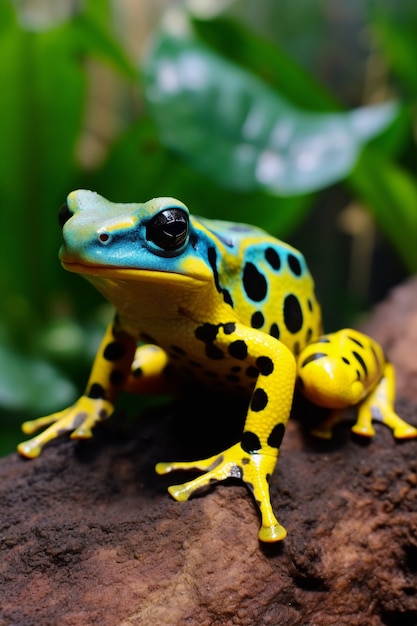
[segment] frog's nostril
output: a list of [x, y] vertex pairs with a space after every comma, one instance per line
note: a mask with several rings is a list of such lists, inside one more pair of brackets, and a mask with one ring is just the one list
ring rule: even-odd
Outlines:
[[70, 210], [66, 202], [60, 207], [58, 218], [61, 229], [62, 229], [66, 222], [74, 215], [73, 211]]

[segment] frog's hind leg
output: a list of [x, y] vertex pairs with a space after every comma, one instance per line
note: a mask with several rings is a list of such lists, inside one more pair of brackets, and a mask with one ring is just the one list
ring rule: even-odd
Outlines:
[[356, 424], [352, 427], [352, 432], [363, 436], [372, 437], [375, 433], [371, 420], [380, 421], [391, 429], [395, 438], [401, 439], [417, 437], [417, 428], [409, 424], [399, 416], [394, 409], [395, 393], [395, 371], [392, 363], [387, 363], [382, 377], [378, 384], [365, 400], [358, 406], [358, 416]]

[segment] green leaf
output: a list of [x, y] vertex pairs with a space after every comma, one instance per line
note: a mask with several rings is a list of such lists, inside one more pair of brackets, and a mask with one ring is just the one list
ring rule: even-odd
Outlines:
[[[192, 212], [207, 217], [253, 223], [280, 237], [284, 237], [300, 223], [311, 206], [312, 200], [311, 195], [300, 195], [282, 198], [257, 190], [247, 193], [221, 188], [203, 174], [189, 167], [187, 163], [160, 145], [154, 126], [145, 115], [132, 124], [112, 147], [106, 162], [100, 169], [85, 181], [88, 188], [96, 189], [109, 198], [119, 201], [144, 201], [158, 194], [178, 197], [187, 204]], [[115, 198], [114, 179], [118, 181], [118, 194]]]
[[75, 163], [74, 153], [81, 126], [84, 106], [85, 84], [83, 69], [80, 63], [80, 50], [75, 47], [71, 22], [50, 31], [36, 33], [25, 31], [14, 21], [0, 33], [0, 80], [3, 87], [0, 108], [0, 162], [0, 200], [1, 204], [0, 255], [1, 278], [5, 292], [14, 293], [34, 304], [39, 311], [46, 305], [46, 292], [59, 281], [59, 264], [51, 264], [51, 251], [58, 248], [60, 235], [56, 220], [57, 209], [71, 184]]
[[298, 107], [318, 111], [339, 109], [340, 105], [334, 97], [310, 74], [280, 48], [246, 28], [244, 24], [221, 17], [213, 20], [193, 20], [194, 28], [199, 37], [218, 53], [256, 75]]
[[112, 65], [117, 70], [130, 79], [137, 79], [137, 70], [128, 58], [120, 44], [113, 36], [106, 27], [102, 26], [98, 21], [93, 19], [87, 15], [82, 15], [75, 23], [81, 46], [87, 52], [101, 58]]
[[3, 409], [14, 410], [23, 410], [33, 413], [48, 413], [54, 411], [58, 408], [69, 404], [74, 400], [76, 393], [74, 386], [51, 365], [43, 360], [26, 357], [21, 355], [4, 345], [0, 345], [0, 370], [2, 374], [0, 380], [0, 405]]
[[374, 31], [384, 56], [388, 62], [389, 66], [409, 93], [415, 97], [417, 94], [417, 66], [415, 60], [417, 57], [417, 45], [416, 32], [417, 20], [415, 15], [413, 20], [409, 15], [409, 21], [399, 21], [387, 16], [380, 16], [376, 18], [374, 25]]
[[344, 178], [351, 171], [365, 142], [379, 133], [393, 121], [398, 109], [394, 102], [343, 113], [322, 113], [306, 112], [296, 108], [256, 77], [220, 57], [195, 41], [161, 35], [145, 65], [146, 92], [150, 109], [155, 118], [163, 142], [189, 160], [194, 166], [221, 185], [243, 191], [262, 190], [281, 195], [303, 194], [321, 189]]
[[371, 211], [376, 222], [394, 246], [410, 272], [415, 272], [417, 268], [417, 186], [414, 180], [404, 169], [388, 160], [383, 153], [376, 151], [373, 146], [369, 146], [364, 151], [355, 169], [348, 180], [355, 193]]

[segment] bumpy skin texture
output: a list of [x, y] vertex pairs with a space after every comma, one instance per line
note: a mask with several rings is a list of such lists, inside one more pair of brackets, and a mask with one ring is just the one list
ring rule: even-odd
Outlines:
[[[191, 217], [184, 204], [172, 198], [157, 198], [143, 204], [115, 204], [90, 191], [80, 190], [70, 194], [60, 214], [64, 242], [60, 254], [64, 268], [85, 276], [116, 308], [116, 317], [106, 332], [96, 357], [85, 393], [72, 407], [58, 413], [23, 424], [23, 431], [30, 434], [49, 424], [44, 432], [19, 445], [19, 452], [29, 458], [38, 456], [45, 443], [67, 431], [74, 438], [91, 437], [94, 425], [110, 415], [119, 393], [124, 389], [146, 392], [172, 389], [178, 376], [192, 381], [196, 380], [217, 390], [248, 394], [250, 400], [241, 440], [229, 448], [209, 458], [189, 463], [180, 462], [159, 463], [155, 470], [161, 474], [180, 469], [197, 469], [204, 473], [190, 482], [170, 487], [170, 493], [178, 500], [186, 500], [199, 488], [229, 477], [240, 478], [252, 492], [261, 512], [260, 539], [269, 543], [283, 539], [287, 533], [274, 516], [270, 501], [268, 481], [275, 468], [291, 407], [297, 371], [296, 356], [321, 335], [321, 312], [314, 293], [314, 285], [302, 255], [290, 246], [251, 226]], [[308, 355], [298, 360], [299, 379], [311, 386], [305, 361]], [[365, 395], [376, 386], [376, 380], [367, 387]], [[323, 380], [323, 370], [318, 369], [317, 379]], [[381, 369], [378, 379], [385, 375]]]
[[394, 411], [395, 391], [395, 372], [392, 364], [387, 362], [383, 351], [379, 344], [369, 337], [353, 329], [344, 329], [331, 334], [324, 335], [304, 348], [297, 360], [298, 384], [305, 397], [317, 405], [331, 409], [329, 416], [312, 434], [324, 438], [331, 438], [333, 426], [340, 420], [341, 410], [352, 405], [358, 405], [358, 418], [352, 430], [355, 434], [370, 437], [376, 434], [372, 425], [373, 420], [380, 421], [390, 428], [396, 438], [409, 438], [417, 436], [417, 430], [399, 417]]

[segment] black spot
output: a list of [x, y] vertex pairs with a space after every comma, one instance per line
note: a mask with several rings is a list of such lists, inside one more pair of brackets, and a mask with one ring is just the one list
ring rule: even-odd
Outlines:
[[247, 357], [248, 351], [246, 343], [242, 340], [237, 340], [233, 342], [228, 346], [228, 351], [231, 356], [238, 359], [242, 360]]
[[208, 323], [204, 323], [204, 324], [196, 328], [195, 333], [195, 337], [199, 340], [203, 341], [205, 343], [212, 343], [216, 339], [218, 332], [218, 326]]
[[306, 343], [309, 343], [311, 340], [313, 334], [313, 330], [310, 328], [308, 328], [306, 335], [306, 340], [305, 338]]
[[324, 357], [325, 357], [329, 356], [325, 353], [321, 352], [317, 352], [310, 355], [305, 359], [303, 361], [301, 364], [301, 367], [304, 367], [310, 363]]
[[309, 311], [312, 312], [313, 310], [313, 303], [311, 299], [308, 299], [307, 304]]
[[254, 328], [261, 328], [264, 324], [264, 316], [261, 311], [257, 311], [255, 312], [254, 312], [251, 318], [251, 326]]
[[140, 335], [141, 339], [146, 343], [153, 344], [157, 344], [157, 342], [153, 337], [148, 334], [144, 332], [143, 331]]
[[364, 348], [364, 345], [358, 340], [351, 336], [348, 336], [349, 339], [357, 345], [362, 348]]
[[298, 341], [294, 343], [293, 350], [293, 354], [296, 356], [298, 356], [300, 352], [300, 345]]
[[143, 371], [141, 367], [137, 367], [132, 371], [132, 375], [136, 378], [138, 378], [142, 376], [143, 375]]
[[208, 260], [212, 269], [213, 277], [217, 291], [222, 294], [225, 302], [226, 303], [233, 307], [233, 301], [230, 292], [226, 289], [222, 288], [219, 281], [219, 276], [217, 268], [217, 250], [213, 247], [208, 247]]
[[179, 355], [186, 355], [186, 351], [180, 347], [172, 344], [171, 349]]
[[234, 331], [235, 333], [236, 325], [234, 322], [224, 323], [223, 328], [224, 334], [232, 334]]
[[213, 247], [209, 247], [207, 252], [208, 254], [208, 260], [212, 269], [215, 286], [219, 293], [221, 292], [221, 288], [219, 284], [219, 279], [217, 267], [217, 252], [215, 248]]
[[266, 392], [261, 388], [257, 388], [254, 392], [251, 399], [250, 407], [252, 411], [257, 412], [261, 411], [267, 406], [268, 402], [268, 397]]
[[229, 291], [228, 290], [224, 288], [222, 291], [223, 298], [225, 303], [230, 305], [232, 308], [234, 305], [233, 300], [231, 295]]
[[303, 316], [300, 304], [298, 299], [295, 295], [291, 294], [285, 298], [284, 303], [284, 321], [287, 328], [289, 332], [293, 334], [297, 333], [302, 327], [303, 323]]
[[257, 378], [259, 374], [259, 369], [253, 366], [249, 366], [246, 370], [246, 375], [250, 378]]
[[245, 265], [243, 275], [243, 284], [246, 294], [252, 300], [258, 302], [263, 300], [267, 294], [267, 283], [264, 275], [260, 273], [253, 263], [247, 262]]
[[273, 323], [270, 328], [270, 335], [277, 339], [279, 339], [280, 335], [280, 331], [278, 326], [277, 323]]
[[368, 374], [368, 372], [366, 364], [362, 357], [356, 351], [352, 351], [352, 353], [353, 355], [360, 364], [361, 365], [366, 377]]
[[285, 432], [285, 427], [283, 423], [275, 425], [269, 436], [267, 441], [268, 445], [275, 448], [279, 448], [282, 442]]
[[261, 447], [261, 443], [258, 436], [254, 433], [250, 431], [245, 431], [242, 436], [241, 445], [242, 449], [248, 453], [252, 453], [258, 451]]
[[292, 254], [288, 254], [288, 264], [291, 270], [295, 276], [299, 276], [302, 274], [302, 270], [300, 262], [298, 258]]
[[230, 382], [236, 383], [240, 382], [240, 377], [234, 374], [229, 374], [225, 376], [226, 380], [227, 380]]
[[259, 369], [259, 370], [262, 375], [266, 376], [270, 375], [273, 371], [274, 369], [274, 365], [270, 357], [265, 356], [261, 356], [256, 359], [256, 364]]
[[105, 398], [105, 390], [102, 385], [101, 385], [97, 383], [93, 383], [90, 388], [90, 389], [88, 393], [88, 397], [94, 399], [101, 399]]
[[112, 385], [116, 386], [120, 386], [124, 381], [124, 375], [122, 371], [118, 370], [114, 370], [110, 375], [110, 381]]
[[231, 367], [230, 371], [233, 372], [240, 372], [241, 370], [241, 366], [236, 365], [236, 366]]
[[350, 365], [350, 361], [345, 357], [341, 357], [343, 362], [348, 365]]
[[189, 365], [193, 367], [198, 368], [202, 366], [200, 362], [196, 361], [189, 361]]
[[278, 253], [274, 248], [270, 247], [268, 247], [265, 251], [265, 257], [270, 266], [275, 270], [279, 270], [281, 265], [281, 260]]
[[103, 356], [106, 360], [111, 361], [116, 361], [120, 359], [120, 358], [124, 356], [126, 350], [124, 345], [118, 342], [110, 342], [106, 347], [104, 351]]

